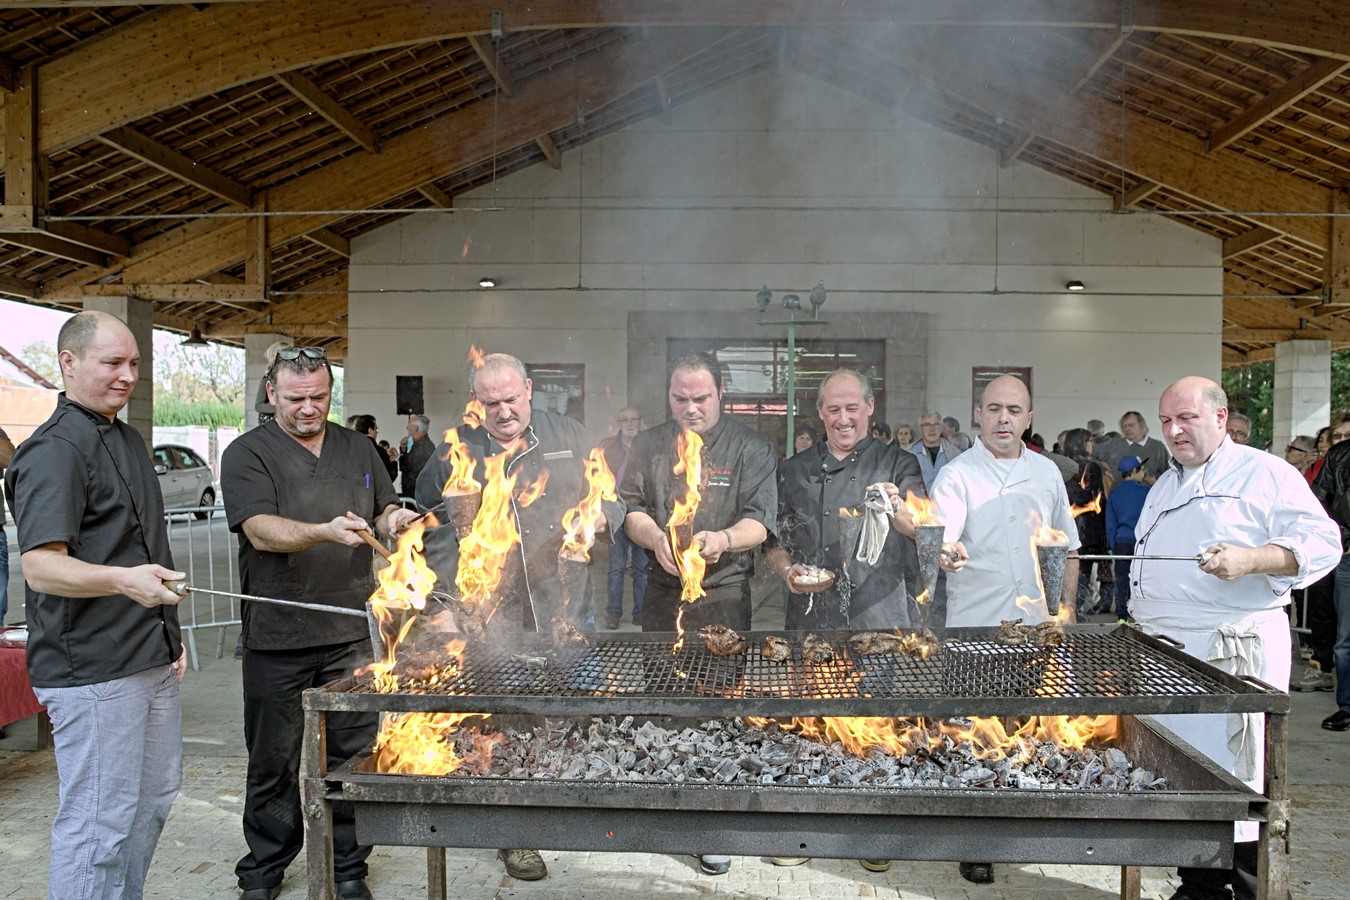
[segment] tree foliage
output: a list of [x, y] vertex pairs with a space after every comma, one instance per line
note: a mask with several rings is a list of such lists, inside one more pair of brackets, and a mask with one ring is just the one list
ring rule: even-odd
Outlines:
[[52, 344], [44, 340], [38, 340], [25, 345], [19, 352], [19, 358], [31, 368], [54, 385], [60, 386], [62, 382], [56, 349]]
[[[1230, 411], [1242, 412], [1250, 417], [1252, 424], [1250, 442], [1251, 446], [1270, 447], [1272, 442], [1274, 394], [1274, 367], [1272, 362], [1263, 362], [1224, 371], [1221, 384], [1228, 395]], [[1350, 349], [1331, 353], [1331, 413], [1328, 423], [1340, 413], [1350, 409]]]

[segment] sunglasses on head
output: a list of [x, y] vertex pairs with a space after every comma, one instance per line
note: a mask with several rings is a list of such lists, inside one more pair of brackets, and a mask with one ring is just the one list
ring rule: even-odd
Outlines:
[[277, 357], [282, 360], [293, 361], [297, 359], [302, 355], [310, 359], [325, 359], [327, 355], [323, 347], [305, 346], [303, 347], [292, 347], [282, 348], [277, 351]]

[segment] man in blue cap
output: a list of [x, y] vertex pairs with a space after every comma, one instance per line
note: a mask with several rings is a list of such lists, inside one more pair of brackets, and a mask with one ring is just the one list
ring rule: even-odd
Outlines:
[[[1133, 555], [1135, 544], [1135, 527], [1149, 490], [1145, 480], [1148, 475], [1147, 466], [1138, 455], [1127, 455], [1118, 462], [1117, 467], [1121, 480], [1108, 496], [1106, 506], [1107, 542], [1117, 556]], [[1114, 564], [1115, 584], [1115, 610], [1118, 622], [1125, 623], [1129, 619], [1128, 606], [1130, 596], [1129, 577], [1130, 559], [1117, 559]]]

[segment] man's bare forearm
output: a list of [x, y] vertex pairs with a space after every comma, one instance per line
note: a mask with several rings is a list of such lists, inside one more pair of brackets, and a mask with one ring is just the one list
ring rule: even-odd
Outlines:
[[249, 518], [243, 524], [243, 530], [250, 543], [258, 550], [266, 552], [283, 553], [298, 552], [331, 540], [329, 533], [329, 523], [306, 523], [271, 515], [260, 514]]
[[643, 512], [628, 512], [624, 521], [625, 531], [630, 539], [647, 550], [654, 550], [658, 543], [666, 541], [666, 532], [649, 515]]

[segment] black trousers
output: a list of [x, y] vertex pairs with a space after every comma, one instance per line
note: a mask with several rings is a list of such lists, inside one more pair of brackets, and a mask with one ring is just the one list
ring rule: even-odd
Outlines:
[[706, 595], [688, 604], [680, 602], [680, 588], [650, 581], [644, 598], [642, 625], [643, 631], [674, 632], [677, 613], [684, 607], [684, 613], [681, 623], [686, 632], [692, 633], [707, 625], [721, 624], [738, 631], [750, 630], [751, 610], [750, 585], [748, 579], [709, 589]]
[[1326, 673], [1335, 672], [1333, 653], [1337, 632], [1337, 616], [1334, 597], [1335, 575], [1334, 571], [1306, 588], [1306, 626], [1310, 629], [1309, 641], [1313, 660], [1317, 661], [1322, 672]]
[[[368, 642], [357, 642], [287, 651], [246, 650], [243, 662], [245, 740], [249, 756], [243, 830], [250, 852], [237, 863], [236, 873], [241, 890], [281, 885], [287, 866], [295, 859], [303, 845], [303, 824], [299, 788], [299, 770], [303, 733], [302, 691], [351, 674], [354, 668], [370, 663], [371, 650]], [[375, 713], [327, 713], [327, 763], [331, 770], [359, 752], [375, 738], [378, 718]], [[335, 881], [340, 882], [366, 878], [371, 847], [357, 845], [351, 803], [333, 803]]]

